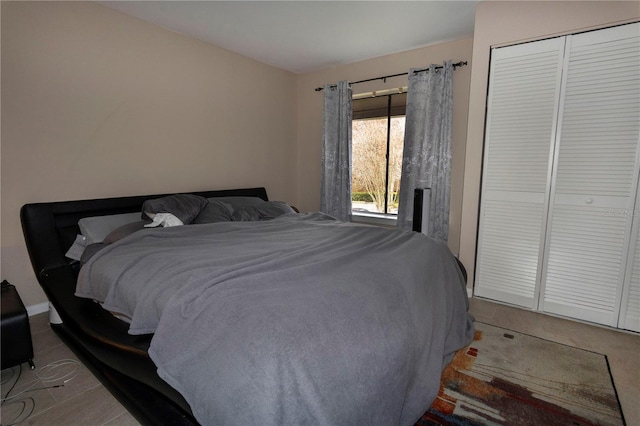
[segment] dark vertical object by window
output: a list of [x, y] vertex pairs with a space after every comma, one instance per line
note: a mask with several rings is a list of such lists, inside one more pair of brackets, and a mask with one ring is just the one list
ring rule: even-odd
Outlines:
[[386, 162], [385, 187], [384, 212], [386, 215], [389, 211], [388, 205], [389, 195], [389, 168], [389, 161], [391, 138], [391, 106], [392, 96], [388, 96], [387, 107], [387, 135], [386, 154], [385, 158]]

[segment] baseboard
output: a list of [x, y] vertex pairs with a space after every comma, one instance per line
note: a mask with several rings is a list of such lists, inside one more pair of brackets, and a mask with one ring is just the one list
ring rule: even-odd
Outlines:
[[33, 316], [42, 313], [47, 312], [49, 309], [49, 302], [44, 302], [39, 304], [27, 306], [26, 308], [28, 315], [29, 316]]

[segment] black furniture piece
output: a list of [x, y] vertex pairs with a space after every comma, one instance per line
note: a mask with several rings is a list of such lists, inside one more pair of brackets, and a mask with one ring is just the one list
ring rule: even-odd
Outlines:
[[[128, 335], [128, 324], [118, 319], [89, 299], [78, 298], [74, 295], [79, 263], [65, 257], [65, 253], [79, 233], [78, 220], [85, 217], [136, 212], [141, 212], [143, 201], [173, 194], [153, 194], [153, 195], [29, 204], [23, 206], [20, 213], [23, 231], [32, 266], [39, 283], [62, 320], [61, 324], [50, 324], [52, 328], [104, 385], [131, 413], [142, 425], [193, 426], [198, 425], [187, 403], [178, 392], [161, 379], [156, 373], [156, 367], [147, 353], [152, 335]], [[269, 201], [264, 187], [227, 190], [202, 191], [189, 193], [205, 197], [250, 196]]]
[[[416, 232], [420, 232], [426, 235], [428, 235], [427, 231], [429, 218], [429, 211], [431, 199], [431, 188], [416, 188], [414, 191], [414, 199], [413, 204], [414, 208], [413, 213], [413, 226], [412, 230]], [[467, 273], [466, 269], [456, 255], [456, 260], [463, 274], [465, 282], [467, 281]]]
[[1, 302], [0, 310], [1, 314], [1, 368], [6, 369], [23, 363], [28, 362], [31, 368], [34, 369], [33, 358], [33, 349], [27, 311], [14, 286], [10, 284], [5, 280], [1, 285], [1, 294], [0, 298]]

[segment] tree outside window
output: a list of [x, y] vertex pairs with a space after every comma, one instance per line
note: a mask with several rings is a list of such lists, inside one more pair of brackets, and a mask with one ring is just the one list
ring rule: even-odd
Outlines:
[[353, 212], [388, 214], [393, 215], [397, 214], [400, 184], [405, 123], [404, 113], [406, 102], [406, 94], [385, 95], [381, 98], [366, 98], [353, 101], [354, 115], [352, 126], [352, 206]]
[[[405, 120], [404, 116], [391, 118], [389, 129], [387, 118], [368, 119], [354, 120], [352, 130], [352, 192], [354, 211], [365, 211], [389, 214], [397, 214], [398, 202], [398, 195], [400, 183]], [[387, 146], [389, 149], [387, 163]]]

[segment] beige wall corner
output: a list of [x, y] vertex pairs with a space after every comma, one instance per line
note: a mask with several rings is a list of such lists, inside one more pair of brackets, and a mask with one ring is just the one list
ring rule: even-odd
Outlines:
[[2, 81], [1, 232], [2, 277], [15, 285], [27, 306], [46, 301], [29, 262], [19, 219], [19, 210], [24, 203], [254, 186], [265, 186], [271, 198], [295, 202], [295, 134], [296, 76], [217, 47], [147, 23], [92, 2], [1, 2]]

